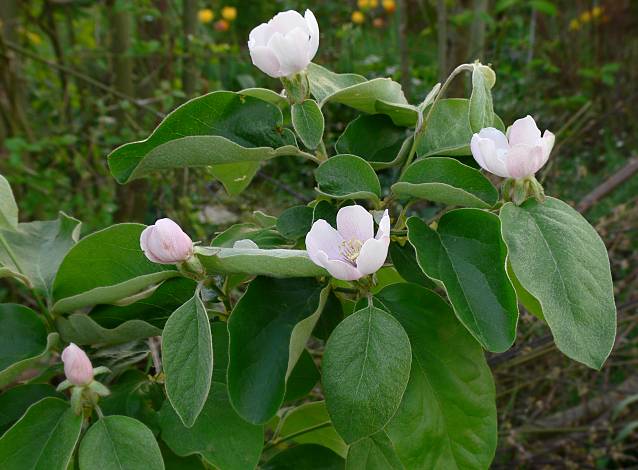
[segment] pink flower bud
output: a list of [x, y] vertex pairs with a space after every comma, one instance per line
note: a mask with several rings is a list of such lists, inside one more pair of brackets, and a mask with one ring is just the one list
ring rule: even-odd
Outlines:
[[154, 225], [148, 226], [142, 233], [140, 239], [140, 245], [146, 256], [152, 262], [163, 264], [175, 264], [187, 260], [192, 254], [192, 241], [188, 235], [174, 222], [170, 219], [164, 218], [156, 221]]
[[93, 381], [93, 368], [90, 360], [83, 350], [73, 343], [70, 343], [63, 351], [61, 357], [64, 364], [64, 369], [66, 377], [73, 385], [80, 386], [87, 385]]

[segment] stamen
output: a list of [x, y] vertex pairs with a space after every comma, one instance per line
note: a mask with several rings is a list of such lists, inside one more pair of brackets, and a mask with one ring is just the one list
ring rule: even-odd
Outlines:
[[363, 244], [360, 240], [356, 239], [352, 239], [350, 240], [344, 240], [341, 244], [340, 253], [343, 257], [349, 261], [354, 264], [360, 253]]

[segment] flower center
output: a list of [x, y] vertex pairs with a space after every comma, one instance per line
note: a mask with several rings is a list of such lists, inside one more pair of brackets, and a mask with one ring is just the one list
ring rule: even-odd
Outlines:
[[348, 240], [344, 240], [341, 244], [340, 249], [340, 253], [343, 257], [349, 261], [354, 264], [360, 253], [363, 244], [360, 240], [356, 239], [352, 239]]

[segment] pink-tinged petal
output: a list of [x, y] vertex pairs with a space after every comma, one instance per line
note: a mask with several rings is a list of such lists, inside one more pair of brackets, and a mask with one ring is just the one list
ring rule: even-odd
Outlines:
[[278, 32], [284, 35], [296, 28], [308, 29], [308, 27], [305, 19], [297, 11], [291, 10], [286, 10], [288, 11], [281, 12], [274, 16], [267, 24], [272, 28], [273, 32]]
[[534, 120], [529, 114], [526, 117], [516, 120], [508, 130], [507, 137], [511, 146], [523, 144], [532, 145], [537, 144], [541, 137], [541, 133]]
[[304, 17], [307, 25], [310, 32], [310, 43], [308, 53], [308, 60], [312, 61], [317, 52], [319, 45], [320, 36], [319, 31], [319, 26], [315, 17], [312, 11], [308, 9], [306, 9]]
[[493, 141], [497, 149], [507, 150], [509, 146], [507, 138], [503, 132], [498, 129], [492, 127], [488, 127], [480, 130], [478, 136], [483, 139], [489, 139]]
[[380, 239], [370, 239], [365, 242], [362, 247], [359, 255], [356, 261], [358, 271], [366, 275], [371, 274], [379, 270], [383, 265], [387, 257], [388, 250], [390, 239], [386, 235]]
[[192, 254], [192, 241], [188, 235], [184, 233], [176, 223], [169, 219], [165, 218], [159, 220], [153, 225], [145, 229], [140, 236], [140, 245], [146, 256], [150, 261], [163, 264], [174, 264], [187, 260]]
[[347, 262], [336, 259], [330, 259], [326, 253], [322, 251], [318, 251], [318, 264], [326, 269], [334, 278], [347, 281], [357, 280], [364, 276], [356, 267]]
[[472, 155], [475, 160], [479, 165], [483, 169], [487, 170], [486, 164], [479, 146], [479, 142], [481, 141], [481, 137], [475, 133], [472, 137], [470, 144], [470, 147]]
[[79, 386], [83, 386], [87, 385], [93, 381], [93, 368], [90, 360], [83, 350], [73, 343], [70, 343], [63, 351], [61, 357], [64, 364], [65, 377], [74, 385]]
[[277, 32], [271, 37], [268, 43], [268, 48], [272, 50], [279, 62], [282, 76], [288, 76], [303, 70], [307, 67], [309, 63], [307, 50], [309, 42], [309, 35], [304, 29], [296, 28], [285, 35]]
[[274, 78], [278, 78], [284, 76], [280, 69], [280, 64], [278, 58], [272, 50], [265, 46], [258, 46], [254, 47], [250, 47], [249, 50], [252, 62], [255, 66], [268, 75]]
[[505, 162], [507, 158], [507, 150], [497, 149], [494, 141], [490, 139], [485, 139], [479, 138], [477, 143], [478, 145], [478, 150], [483, 160], [482, 168], [491, 173], [501, 177], [509, 177], [510, 175], [507, 169]]
[[262, 46], [266, 46], [270, 38], [274, 32], [273, 28], [267, 23], [263, 23], [258, 26], [252, 29], [249, 35], [249, 39], [248, 44], [249, 48], [252, 48]]
[[373, 216], [363, 207], [359, 205], [344, 206], [339, 210], [336, 218], [337, 224], [337, 229], [345, 241], [354, 240], [358, 240], [362, 242], [374, 237], [374, 223]]
[[380, 221], [375, 239], [380, 239], [384, 237], [389, 237], [391, 228], [390, 223], [390, 219], [389, 214], [387, 209], [386, 209]]
[[164, 263], [161, 259], [154, 255], [154, 254], [151, 250], [151, 242], [155, 228], [154, 226], [149, 226], [144, 229], [141, 235], [140, 240], [140, 244], [141, 248], [145, 255], [151, 262], [158, 263]]
[[546, 163], [553, 148], [555, 141], [555, 137], [553, 133], [547, 130], [543, 134], [542, 140], [543, 152], [543, 165]]
[[315, 221], [305, 238], [306, 248], [308, 254], [312, 261], [321, 266], [318, 253], [322, 252], [332, 259], [341, 259], [340, 251], [343, 241], [342, 237], [332, 226], [322, 219]]
[[518, 179], [533, 175], [542, 166], [543, 152], [543, 147], [540, 145], [533, 146], [520, 144], [510, 148], [507, 157], [507, 167], [510, 177]]

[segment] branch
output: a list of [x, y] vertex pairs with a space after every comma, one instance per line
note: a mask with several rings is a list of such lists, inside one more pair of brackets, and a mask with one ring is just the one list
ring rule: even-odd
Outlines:
[[577, 208], [581, 213], [585, 213], [600, 200], [616, 189], [616, 188], [629, 179], [638, 172], [638, 157], [633, 157], [619, 170], [590, 193], [582, 199]]

